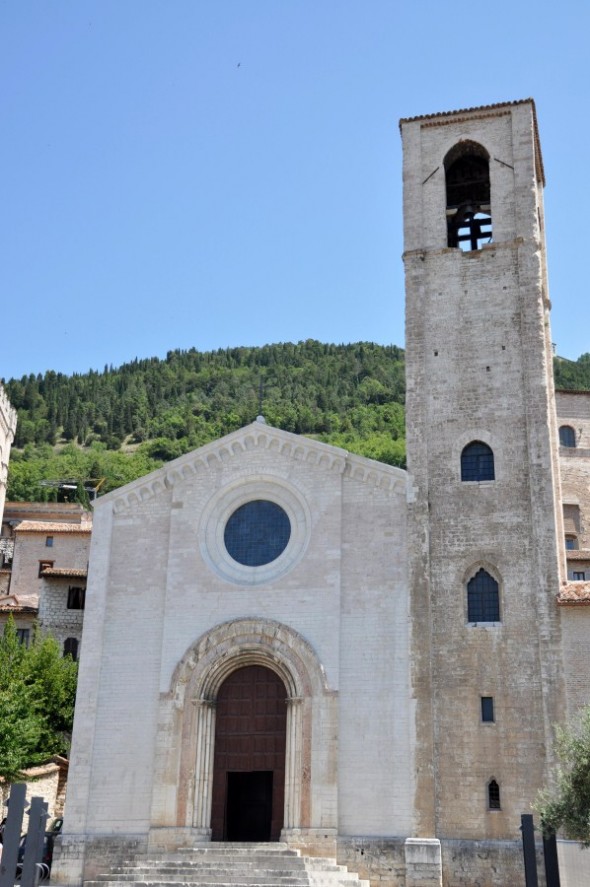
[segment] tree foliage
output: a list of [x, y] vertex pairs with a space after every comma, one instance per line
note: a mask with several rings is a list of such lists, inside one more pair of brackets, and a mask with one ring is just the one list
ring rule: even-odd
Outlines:
[[195, 350], [170, 352], [164, 360], [152, 358], [71, 377], [52, 372], [5, 382], [6, 391], [19, 416], [10, 469], [8, 497], [13, 500], [42, 500], [55, 497], [55, 489], [42, 486], [42, 481], [64, 479], [102, 481], [101, 492], [107, 492], [150, 471], [169, 460], [252, 422], [260, 411], [260, 385], [264, 416], [271, 425], [296, 433], [308, 435], [396, 465], [404, 465], [404, 372], [403, 351], [396, 347], [371, 344], [329, 345], [310, 340], [296, 344], [286, 343], [255, 348], [238, 348], [202, 353]]
[[[404, 350], [365, 342], [337, 346], [309, 340], [297, 344], [283, 343], [257, 347], [230, 348], [209, 352], [171, 350], [165, 358], [137, 359], [123, 366], [69, 376], [51, 371], [5, 382], [6, 391], [19, 416], [10, 469], [8, 495], [11, 500], [41, 501], [57, 497], [56, 491], [41, 482], [68, 479], [101, 483], [101, 494], [142, 476], [167, 461], [252, 422], [260, 410], [260, 383], [265, 417], [270, 425], [337, 445], [366, 456], [403, 467], [405, 463], [404, 401], [405, 397]], [[556, 387], [590, 389], [590, 354], [585, 354], [576, 362], [555, 359]]]
[[556, 750], [560, 763], [554, 787], [541, 793], [537, 801], [536, 808], [541, 820], [544, 831], [548, 832], [562, 830], [567, 838], [581, 842], [586, 846], [590, 846], [590, 706], [586, 706], [572, 724], [562, 728], [558, 728], [556, 746]]
[[31, 645], [27, 648], [19, 642], [12, 617], [10, 617], [0, 640], [0, 776], [10, 782], [19, 778], [23, 769], [47, 761], [53, 754], [68, 754], [73, 718], [77, 677], [77, 664], [68, 656], [62, 658], [59, 646], [52, 637], [35, 632]]
[[585, 353], [579, 357], [577, 361], [572, 361], [560, 358], [554, 359], [554, 367], [555, 387], [558, 389], [571, 390], [590, 390], [590, 353]]

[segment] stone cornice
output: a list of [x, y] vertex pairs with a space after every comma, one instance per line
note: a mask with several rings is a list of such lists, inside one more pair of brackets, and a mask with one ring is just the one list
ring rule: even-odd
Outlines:
[[202, 472], [207, 471], [247, 452], [257, 449], [272, 451], [293, 459], [318, 466], [328, 471], [333, 471], [343, 476], [389, 490], [399, 486], [405, 492], [406, 472], [398, 468], [353, 454], [339, 448], [269, 426], [262, 422], [257, 421], [235, 432], [176, 459], [154, 472], [100, 498], [97, 505], [111, 501], [115, 513], [124, 512], [153, 497], [173, 488], [176, 484]]

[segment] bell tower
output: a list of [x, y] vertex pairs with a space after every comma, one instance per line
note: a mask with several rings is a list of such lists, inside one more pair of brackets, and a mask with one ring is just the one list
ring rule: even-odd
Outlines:
[[553, 742], [552, 726], [563, 718], [559, 624], [555, 600], [563, 570], [562, 531], [543, 213], [544, 173], [533, 100], [528, 100], [402, 120], [406, 297], [407, 433], [409, 489], [410, 588], [412, 612], [413, 686], [416, 703], [417, 771], [417, 835], [482, 840], [513, 838], [520, 814], [527, 811], [545, 780]]

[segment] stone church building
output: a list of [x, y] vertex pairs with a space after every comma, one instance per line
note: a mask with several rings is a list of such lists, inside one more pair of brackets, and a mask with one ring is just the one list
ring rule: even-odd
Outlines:
[[[311, 855], [333, 857], [383, 887], [523, 884], [519, 825], [553, 765], [553, 728], [587, 700], [590, 686], [590, 583], [566, 556], [589, 547], [588, 470], [577, 468], [590, 431], [589, 398], [564, 397], [563, 409], [578, 443], [561, 443], [553, 383], [543, 212], [544, 173], [533, 101], [527, 100], [403, 120], [408, 470], [403, 471], [270, 427], [262, 419], [98, 500], [92, 537], [80, 678], [64, 830], [52, 877], [57, 884], [79, 884], [125, 860], [221, 841], [285, 841]], [[568, 493], [563, 501], [561, 461], [567, 461]]]

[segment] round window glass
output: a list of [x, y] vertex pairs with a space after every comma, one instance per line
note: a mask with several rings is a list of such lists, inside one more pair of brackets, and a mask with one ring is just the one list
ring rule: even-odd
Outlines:
[[224, 542], [227, 551], [234, 561], [245, 566], [257, 567], [270, 563], [278, 558], [287, 547], [291, 534], [291, 526], [289, 518], [285, 511], [277, 503], [267, 500], [256, 500], [245, 503], [233, 512], [226, 525], [224, 533]]

